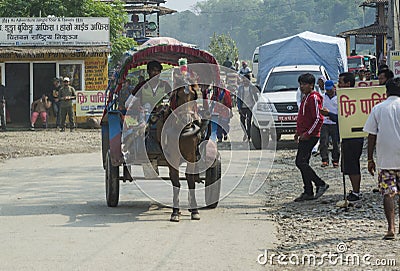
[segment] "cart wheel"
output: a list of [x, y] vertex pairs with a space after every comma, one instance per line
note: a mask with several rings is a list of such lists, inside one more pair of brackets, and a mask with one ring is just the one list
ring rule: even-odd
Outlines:
[[107, 205], [110, 207], [115, 207], [118, 205], [119, 197], [119, 167], [117, 166], [113, 166], [111, 162], [110, 150], [107, 151], [106, 158], [105, 180], [106, 190], [106, 197]]
[[214, 165], [206, 170], [205, 187], [205, 197], [206, 207], [209, 208], [216, 208], [218, 204], [220, 195], [221, 185], [221, 159], [219, 155], [219, 153], [216, 161]]

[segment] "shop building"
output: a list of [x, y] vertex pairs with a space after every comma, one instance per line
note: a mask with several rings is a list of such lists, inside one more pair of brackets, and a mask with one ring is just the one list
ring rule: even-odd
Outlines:
[[[72, 86], [78, 91], [88, 92], [93, 91], [90, 96], [96, 96], [95, 100], [98, 105], [105, 104], [100, 93], [104, 93], [108, 82], [108, 56], [110, 51], [109, 32], [109, 18], [0, 18], [1, 23], [0, 32], [0, 79], [2, 84], [6, 86], [6, 102], [8, 115], [12, 125], [25, 125], [29, 123], [31, 107], [32, 102], [45, 94], [49, 96], [54, 88], [53, 78], [70, 77]], [[78, 116], [77, 123], [86, 121], [86, 117]], [[50, 117], [50, 124], [54, 120]]]

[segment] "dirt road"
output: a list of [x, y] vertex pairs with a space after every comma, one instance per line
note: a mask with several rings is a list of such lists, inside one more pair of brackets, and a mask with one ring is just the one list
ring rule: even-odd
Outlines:
[[[107, 208], [104, 198], [104, 172], [101, 166], [101, 154], [97, 152], [90, 154], [77, 154], [11, 159], [1, 164], [0, 189], [0, 260], [3, 270], [208, 270], [265, 270], [257, 262], [257, 257], [263, 250], [274, 247], [274, 226], [263, 209], [264, 190], [252, 197], [247, 196], [248, 184], [244, 180], [235, 191], [222, 201], [216, 210], [201, 210], [201, 221], [191, 221], [188, 210], [184, 210], [180, 223], [172, 223], [168, 221], [171, 210], [151, 201], [140, 192], [134, 184], [122, 184], [121, 189], [120, 205], [116, 208]], [[229, 183], [229, 176], [223, 179]]]

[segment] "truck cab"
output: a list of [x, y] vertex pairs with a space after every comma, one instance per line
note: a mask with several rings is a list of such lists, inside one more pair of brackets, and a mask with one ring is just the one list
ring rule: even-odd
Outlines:
[[353, 56], [349, 56], [347, 57], [348, 67], [348, 71], [353, 73], [357, 73], [361, 70], [366, 70], [367, 68], [364, 56], [362, 55], [357, 55]]

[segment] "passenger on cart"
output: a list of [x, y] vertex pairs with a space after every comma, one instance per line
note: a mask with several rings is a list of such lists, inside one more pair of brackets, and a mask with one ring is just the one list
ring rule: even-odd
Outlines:
[[[138, 83], [132, 92], [132, 96], [136, 97], [140, 102], [141, 106], [146, 106], [148, 103], [154, 110], [160, 104], [161, 104], [165, 96], [171, 92], [171, 87], [168, 82], [155, 77], [159, 75], [163, 68], [161, 64], [157, 61], [152, 61], [147, 64], [147, 72], [149, 76], [149, 79], [143, 81]], [[128, 102], [133, 102], [128, 99], [127, 103]]]
[[[132, 91], [132, 95], [127, 99], [125, 106], [127, 108], [132, 107], [138, 110], [141, 108], [144, 112], [146, 116], [146, 121], [148, 121], [148, 117], [153, 113], [158, 113], [161, 109], [160, 107], [165, 97], [168, 96], [172, 89], [169, 83], [157, 77], [162, 71], [162, 65], [157, 61], [152, 61], [147, 64], [147, 72], [149, 76], [148, 79], [138, 83]], [[157, 130], [157, 140], [160, 141], [161, 135], [162, 122], [156, 122]]]
[[[158, 121], [162, 116], [163, 105], [162, 104], [163, 100], [171, 93], [171, 87], [169, 83], [159, 78], [159, 75], [162, 70], [162, 65], [157, 61], [152, 61], [147, 64], [147, 72], [150, 78], [142, 82], [138, 83], [127, 100], [125, 106], [127, 109], [127, 114], [125, 118], [125, 123], [131, 122], [136, 124], [142, 121], [141, 115], [144, 115], [146, 124], [150, 128], [150, 134], [146, 139], [146, 145], [147, 153], [158, 152], [157, 148], [153, 150], [150, 148], [153, 148], [160, 144], [161, 140], [161, 134], [163, 125], [163, 121]], [[158, 173], [157, 165], [152, 163], [149, 166], [146, 162], [143, 166], [145, 176], [150, 178], [155, 177]], [[156, 120], [148, 119], [155, 115], [159, 116], [154, 119]], [[158, 144], [149, 143], [148, 141], [153, 141], [156, 140]], [[156, 130], [155, 136], [151, 131]], [[141, 114], [134, 114], [134, 112], [141, 112]]]

